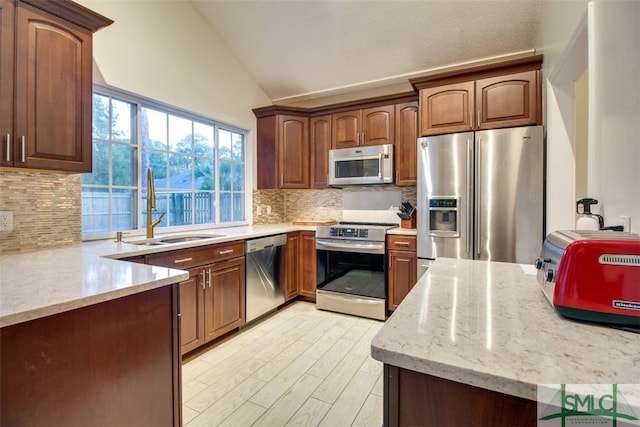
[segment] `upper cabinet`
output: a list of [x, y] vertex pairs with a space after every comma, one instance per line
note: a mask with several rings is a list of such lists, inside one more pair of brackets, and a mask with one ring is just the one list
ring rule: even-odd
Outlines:
[[308, 130], [309, 118], [302, 116], [279, 114], [258, 118], [257, 125], [257, 133], [258, 143], [257, 147], [258, 171], [257, 183], [259, 189], [298, 188], [309, 188], [309, 153]]
[[395, 104], [395, 151], [394, 155], [395, 167], [395, 184], [398, 186], [415, 186], [417, 179], [417, 151], [418, 125], [418, 102], [414, 102]]
[[2, 25], [0, 47], [1, 51], [0, 76], [0, 165], [7, 166], [77, 172], [90, 172], [92, 167], [92, 33], [114, 22], [72, 2], [0, 0], [0, 10]]
[[324, 115], [310, 118], [309, 127], [310, 161], [310, 188], [319, 189], [325, 188], [329, 185], [327, 184], [328, 172], [328, 152], [331, 147], [331, 115]]
[[332, 148], [347, 148], [360, 146], [364, 146], [388, 144], [394, 144], [394, 121], [395, 109], [394, 104], [390, 105], [368, 108], [336, 113], [332, 114]]
[[542, 124], [541, 80], [540, 71], [542, 56], [532, 56], [504, 62], [480, 66], [413, 79], [410, 81], [419, 92], [420, 100], [420, 134], [424, 136], [489, 129]]

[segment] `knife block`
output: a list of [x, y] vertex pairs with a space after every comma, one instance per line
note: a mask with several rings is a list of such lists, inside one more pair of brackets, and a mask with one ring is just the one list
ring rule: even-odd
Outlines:
[[409, 219], [401, 219], [401, 228], [411, 229], [415, 229], [416, 227], [416, 216], [414, 215]]

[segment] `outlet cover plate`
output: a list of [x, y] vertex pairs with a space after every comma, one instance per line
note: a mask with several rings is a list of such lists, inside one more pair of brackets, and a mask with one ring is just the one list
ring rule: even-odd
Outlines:
[[14, 228], [13, 213], [12, 211], [0, 211], [0, 231], [13, 231]]

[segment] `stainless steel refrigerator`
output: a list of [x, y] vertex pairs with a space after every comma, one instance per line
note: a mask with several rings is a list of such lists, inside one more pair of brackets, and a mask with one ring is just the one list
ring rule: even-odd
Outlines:
[[419, 271], [432, 260], [441, 257], [524, 263], [533, 263], [539, 254], [544, 236], [544, 168], [543, 164], [544, 148], [542, 126], [535, 126], [462, 133], [418, 138], [417, 220]]

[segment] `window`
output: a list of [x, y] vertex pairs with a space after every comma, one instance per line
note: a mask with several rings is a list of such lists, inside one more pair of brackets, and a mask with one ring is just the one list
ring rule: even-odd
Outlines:
[[93, 98], [93, 172], [82, 175], [82, 225], [85, 236], [97, 235], [120, 230], [143, 230], [146, 224], [147, 188], [147, 170], [153, 169], [157, 216], [162, 212], [166, 213], [158, 227], [182, 227], [239, 223], [245, 222], [245, 133], [238, 129], [171, 107], [106, 88], [95, 88]]

